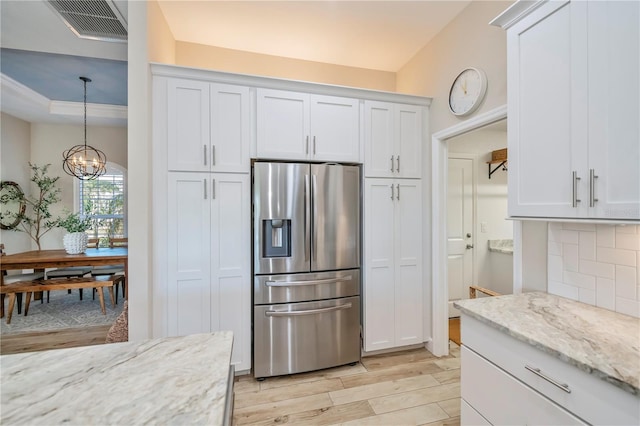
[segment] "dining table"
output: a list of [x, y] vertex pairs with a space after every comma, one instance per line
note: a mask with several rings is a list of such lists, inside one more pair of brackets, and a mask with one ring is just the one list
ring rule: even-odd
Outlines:
[[[115, 247], [113, 248], [88, 248], [84, 253], [78, 254], [68, 254], [64, 249], [50, 250], [36, 250], [11, 254], [2, 256], [0, 260], [0, 271], [32, 269], [36, 272], [43, 271], [47, 268], [72, 267], [85, 266], [101, 266], [119, 264], [124, 264], [125, 286], [125, 298], [128, 298], [128, 247]], [[0, 275], [0, 285], [4, 285], [4, 271]]]

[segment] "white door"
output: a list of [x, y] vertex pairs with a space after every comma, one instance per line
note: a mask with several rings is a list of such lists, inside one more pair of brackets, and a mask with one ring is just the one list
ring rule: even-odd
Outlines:
[[396, 144], [395, 153], [395, 170], [397, 175], [401, 177], [414, 178], [420, 178], [422, 167], [422, 107], [411, 105], [401, 105], [399, 104], [395, 106], [395, 121], [394, 125], [395, 129]]
[[448, 269], [449, 317], [459, 316], [458, 310], [453, 307], [453, 301], [468, 298], [469, 287], [472, 283], [473, 271], [473, 216], [474, 212], [473, 199], [473, 160], [468, 158], [449, 158], [448, 163], [447, 196], [447, 223]]
[[270, 159], [290, 159], [303, 160], [308, 158], [310, 153], [309, 126], [309, 95], [304, 93], [265, 89], [257, 89], [257, 154], [259, 158]]
[[250, 143], [250, 96], [248, 87], [220, 84], [211, 84], [210, 90], [211, 96], [211, 143], [210, 154], [211, 170], [215, 172], [250, 172], [250, 155], [249, 151]]
[[310, 114], [311, 141], [310, 146], [311, 158], [320, 161], [331, 161], [360, 162], [359, 133], [359, 99], [316, 95], [311, 95]]
[[365, 161], [364, 165], [366, 177], [394, 177], [395, 170], [394, 133], [394, 105], [389, 103], [370, 101], [365, 101], [365, 107], [364, 130], [365, 136], [364, 141]]

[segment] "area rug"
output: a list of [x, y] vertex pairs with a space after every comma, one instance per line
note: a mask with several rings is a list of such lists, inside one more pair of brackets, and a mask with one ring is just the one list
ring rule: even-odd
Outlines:
[[[50, 296], [50, 302], [46, 303], [46, 293], [44, 303], [31, 300], [28, 315], [24, 317], [24, 310], [18, 315], [16, 306], [13, 313], [11, 324], [6, 324], [6, 316], [0, 320], [0, 335], [39, 331], [56, 330], [68, 328], [74, 328], [86, 326], [109, 325], [114, 322], [123, 309], [123, 298], [119, 297], [117, 306], [112, 307], [108, 291], [104, 291], [105, 299], [106, 315], [102, 314], [98, 297], [93, 300], [91, 294], [91, 289], [85, 289], [83, 300], [79, 300], [78, 290], [73, 290], [70, 295], [65, 291], [51, 291]], [[8, 311], [8, 297], [5, 297], [5, 315]]]

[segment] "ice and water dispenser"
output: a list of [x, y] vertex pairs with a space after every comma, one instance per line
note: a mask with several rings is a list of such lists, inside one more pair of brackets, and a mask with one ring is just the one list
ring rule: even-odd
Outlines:
[[262, 239], [263, 245], [262, 249], [263, 257], [269, 258], [276, 257], [291, 257], [291, 219], [271, 219], [269, 220], [263, 220], [263, 237]]

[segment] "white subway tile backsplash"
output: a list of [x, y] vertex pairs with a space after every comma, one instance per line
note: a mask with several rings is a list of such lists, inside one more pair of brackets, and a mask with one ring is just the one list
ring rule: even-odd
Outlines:
[[611, 279], [615, 279], [615, 265], [607, 263], [597, 262], [586, 260], [580, 260], [579, 265], [579, 272], [584, 274]]
[[599, 247], [607, 247], [611, 248], [615, 247], [615, 227], [608, 225], [602, 225], [598, 224], [596, 229], [597, 245]]
[[579, 236], [579, 255], [580, 259], [591, 260], [596, 260], [596, 232], [581, 232]]
[[575, 223], [561, 223], [555, 222], [548, 225], [548, 292], [554, 294], [640, 318], [640, 226], [633, 225], [619, 226], [614, 225]]
[[636, 254], [633, 250], [615, 249], [603, 247], [597, 247], [597, 260], [600, 262], [611, 263], [611, 264], [631, 266], [636, 267]]
[[611, 279], [602, 278], [598, 277], [596, 280], [596, 306], [611, 310], [615, 310], [615, 281]]
[[636, 300], [632, 300], [618, 297], [616, 299], [616, 312], [618, 312], [636, 317], [640, 317], [640, 302]]

